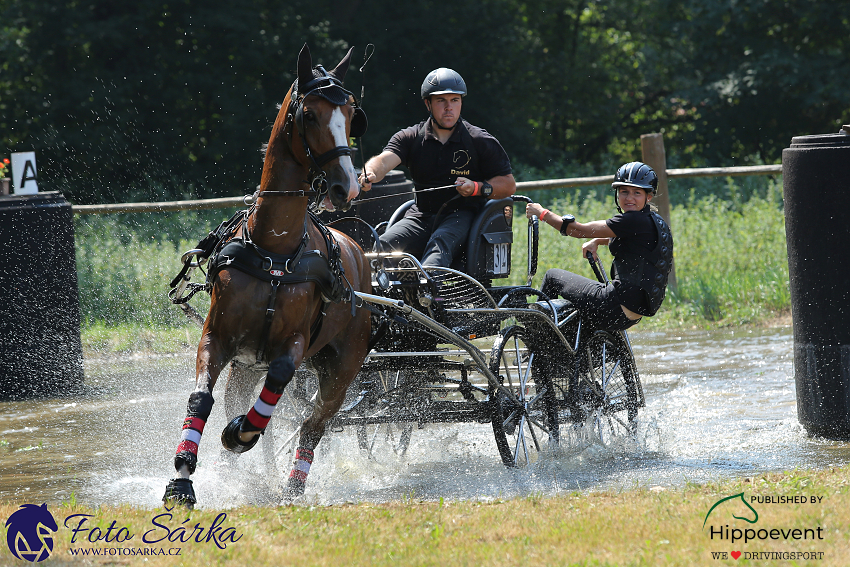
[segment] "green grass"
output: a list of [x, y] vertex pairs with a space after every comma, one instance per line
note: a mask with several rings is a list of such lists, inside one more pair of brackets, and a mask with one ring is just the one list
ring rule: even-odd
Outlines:
[[[670, 488], [643, 486], [621, 491], [564, 492], [552, 498], [533, 495], [506, 500], [425, 502], [410, 498], [381, 504], [355, 503], [336, 506], [241, 507], [224, 511], [175, 509], [172, 517], [160, 517], [158, 525], [168, 527], [172, 540], [149, 544], [142, 541], [143, 534], [153, 529], [154, 542], [165, 535], [164, 528], [152, 526], [152, 518], [166, 511], [120, 506], [92, 507], [72, 501], [49, 507], [60, 527], [49, 563], [129, 565], [299, 565], [310, 566], [363, 565], [472, 566], [489, 565], [649, 567], [709, 565], [846, 566], [850, 550], [847, 526], [850, 521], [850, 469], [846, 467], [812, 471], [796, 470], [716, 483]], [[821, 529], [822, 540], [765, 539], [743, 543], [710, 537], [711, 524], [702, 526], [717, 500], [742, 492], [748, 497], [823, 497], [819, 504], [803, 503], [775, 505], [754, 503], [760, 517], [755, 527], [733, 517], [735, 509], [717, 508], [709, 521], [735, 529], [755, 528], [763, 530]], [[88, 541], [84, 531], [72, 545], [72, 533], [63, 520], [73, 514], [91, 514], [85, 527], [99, 528], [102, 535], [114, 522], [113, 537], [121, 527], [134, 538], [125, 542]], [[181, 549], [180, 556], [73, 558], [71, 548]], [[727, 554], [736, 550], [747, 552], [821, 552], [818, 560], [735, 560]], [[223, 550], [211, 543], [179, 537], [194, 533], [194, 527], [208, 528], [220, 514], [219, 533], [232, 533]], [[0, 518], [6, 518], [18, 508], [19, 503], [0, 503]], [[5, 547], [0, 553], [0, 564], [17, 564]], [[726, 559], [712, 559], [712, 553], [727, 552]], [[77, 527], [79, 515], [68, 524]]]
[[[695, 186], [688, 192], [679, 186], [672, 210], [677, 289], [671, 289], [658, 315], [641, 323], [643, 329], [680, 327], [702, 328], [761, 323], [789, 313], [790, 307], [786, 245], [780, 185], [765, 178], [761, 187], [739, 188], [727, 179], [722, 199]], [[187, 337], [196, 343], [197, 329], [167, 298], [168, 284], [180, 269], [180, 255], [233, 213], [233, 209], [196, 212], [80, 216], [75, 219], [78, 269], [84, 348], [103, 353], [140, 350], [169, 351], [185, 348]], [[557, 214], [573, 213], [581, 221], [609, 218], [615, 213], [612, 197], [594, 188], [579, 190], [531, 194]], [[539, 265], [534, 284], [539, 286], [546, 269], [559, 267], [593, 278], [588, 262], [581, 257], [581, 240], [562, 237], [550, 227], [542, 226], [539, 253]], [[512, 284], [525, 284], [527, 224], [521, 207], [515, 207]], [[209, 298], [200, 292], [191, 303], [200, 313], [207, 313]], [[608, 266], [611, 258], [603, 246], [601, 256]]]
[[[699, 328], [761, 323], [790, 312], [790, 300], [784, 218], [779, 187], [773, 183], [763, 195], [754, 194], [747, 200], [721, 200], [711, 195], [698, 199], [693, 193], [686, 203], [672, 206], [671, 221], [675, 245], [675, 272], [678, 287], [669, 289], [665, 303], [655, 317], [643, 320], [642, 328], [694, 327]], [[582, 240], [562, 237], [550, 227], [542, 226], [540, 231], [539, 262], [535, 285], [539, 286], [546, 270], [558, 267], [593, 278], [589, 264], [581, 255]], [[556, 214], [573, 213], [580, 222], [609, 218], [615, 213], [612, 196], [601, 201], [591, 189], [587, 192], [579, 191], [542, 203]], [[515, 237], [512, 251], [514, 271], [509, 281], [513, 284], [524, 283], [524, 268], [526, 260], [527, 224], [518, 207], [514, 227]], [[600, 257], [610, 267], [611, 257], [606, 247], [600, 247]]]

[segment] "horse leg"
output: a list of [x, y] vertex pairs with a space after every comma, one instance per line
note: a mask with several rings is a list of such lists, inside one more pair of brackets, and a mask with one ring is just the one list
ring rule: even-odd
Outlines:
[[339, 410], [343, 403], [349, 385], [359, 371], [361, 362], [366, 353], [356, 353], [354, 349], [347, 349], [346, 356], [340, 355], [337, 350], [328, 345], [311, 359], [317, 372], [319, 380], [319, 392], [313, 412], [303, 423], [295, 456], [295, 461], [287, 483], [286, 498], [291, 500], [304, 494], [307, 479], [314, 457], [314, 450], [324, 435], [327, 423]]
[[263, 375], [262, 371], [255, 371], [232, 363], [224, 392], [224, 398], [225, 416], [228, 422], [238, 415], [244, 414], [249, 410], [253, 390]]
[[195, 390], [190, 394], [187, 406], [187, 414], [182, 427], [181, 439], [177, 447], [174, 463], [178, 477], [169, 481], [163, 499], [164, 503], [171, 502], [192, 508], [197, 501], [189, 476], [195, 472], [199, 445], [204, 428], [212, 409], [214, 402], [212, 391], [226, 360], [221, 354], [222, 349], [215, 338], [205, 334], [199, 346], [196, 366], [197, 370]]
[[[261, 371], [251, 370], [235, 363], [231, 363], [224, 392], [225, 419], [229, 422], [239, 415], [243, 415], [249, 410], [252, 399], [252, 395], [255, 387], [265, 374]], [[235, 464], [238, 455], [228, 451], [222, 451], [220, 457], [223, 462], [231, 465]]]
[[254, 447], [268, 424], [276, 406], [286, 387], [292, 379], [303, 355], [304, 338], [297, 334], [284, 345], [284, 353], [273, 360], [270, 364], [262, 390], [256, 402], [246, 415], [240, 415], [229, 422], [222, 434], [222, 444], [226, 449], [235, 453], [243, 453]]

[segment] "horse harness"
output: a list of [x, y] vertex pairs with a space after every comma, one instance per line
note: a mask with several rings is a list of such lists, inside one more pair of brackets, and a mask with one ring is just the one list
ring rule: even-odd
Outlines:
[[[250, 210], [239, 212], [198, 244], [198, 260], [212, 256], [205, 284], [191, 284], [189, 294], [181, 298], [172, 298], [173, 303], [185, 303], [199, 290], [210, 292], [217, 275], [223, 268], [234, 268], [253, 277], [271, 283], [260, 347], [257, 352], [256, 364], [261, 364], [265, 356], [269, 330], [275, 313], [275, 305], [279, 284], [315, 283], [320, 292], [322, 304], [318, 314], [311, 326], [309, 341], [310, 346], [321, 330], [326, 307], [330, 302], [351, 301], [353, 316], [355, 311], [352, 288], [345, 275], [341, 260], [341, 250], [335, 238], [312, 211], [308, 211], [309, 220], [319, 230], [328, 252], [327, 256], [318, 249], [307, 250], [307, 244], [310, 239], [306, 218], [302, 239], [293, 254], [276, 254], [257, 246], [251, 239], [246, 225]], [[183, 278], [191, 261], [190, 257], [184, 265], [184, 270], [172, 281], [172, 288]], [[234, 236], [241, 225], [242, 237]]]
[[[321, 293], [322, 306], [310, 330], [310, 346], [320, 332], [327, 304], [331, 302], [350, 301], [352, 306], [352, 318], [357, 313], [352, 288], [345, 275], [341, 260], [341, 250], [331, 232], [318, 218], [312, 209], [317, 209], [328, 190], [323, 166], [339, 156], [352, 156], [349, 146], [338, 146], [315, 157], [306, 139], [304, 121], [304, 100], [311, 95], [319, 96], [338, 106], [348, 103], [350, 96], [354, 99], [355, 110], [350, 125], [351, 137], [362, 137], [368, 124], [365, 113], [358, 105], [352, 93], [344, 88], [342, 81], [318, 64], [313, 70], [313, 79], [300, 86], [297, 79], [293, 84], [284, 129], [288, 129], [290, 148], [295, 125], [308, 159], [308, 190], [270, 190], [258, 191], [257, 195], [316, 197], [315, 203], [307, 211], [310, 219], [319, 231], [326, 245], [327, 255], [318, 250], [306, 250], [309, 237], [306, 217], [302, 239], [294, 253], [287, 255], [276, 254], [263, 249], [253, 242], [247, 229], [247, 220], [251, 210], [238, 212], [199, 243], [196, 249], [184, 256], [184, 267], [171, 283], [172, 291], [169, 295], [173, 303], [186, 303], [201, 289], [210, 292], [218, 272], [225, 267], [231, 267], [271, 284], [260, 348], [257, 352], [257, 364], [262, 363], [275, 310], [276, 295], [280, 284], [315, 283]], [[179, 283], [186, 279], [189, 268], [199, 266], [205, 259], [212, 256], [205, 284], [188, 284], [189, 293], [183, 297], [176, 297]], [[241, 225], [242, 237], [235, 236]]]

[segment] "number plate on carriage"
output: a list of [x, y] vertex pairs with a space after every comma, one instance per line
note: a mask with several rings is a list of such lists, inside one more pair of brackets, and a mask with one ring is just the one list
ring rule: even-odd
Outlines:
[[493, 274], [505, 274], [509, 272], [509, 243], [497, 243], [493, 245]]

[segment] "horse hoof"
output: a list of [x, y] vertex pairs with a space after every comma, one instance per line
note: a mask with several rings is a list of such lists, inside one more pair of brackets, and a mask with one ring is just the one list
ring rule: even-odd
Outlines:
[[305, 481], [290, 477], [288, 481], [284, 496], [285, 500], [292, 501], [299, 497], [304, 495], [306, 485]]
[[242, 442], [239, 438], [239, 434], [242, 424], [247, 416], [241, 415], [231, 420], [222, 432], [221, 439], [222, 444], [226, 450], [239, 454], [246, 452], [253, 448], [257, 443], [260, 437], [259, 433], [247, 443]]
[[184, 506], [192, 510], [197, 501], [193, 488], [191, 479], [185, 478], [176, 478], [170, 480], [167, 486], [162, 500], [165, 505], [171, 504]]

